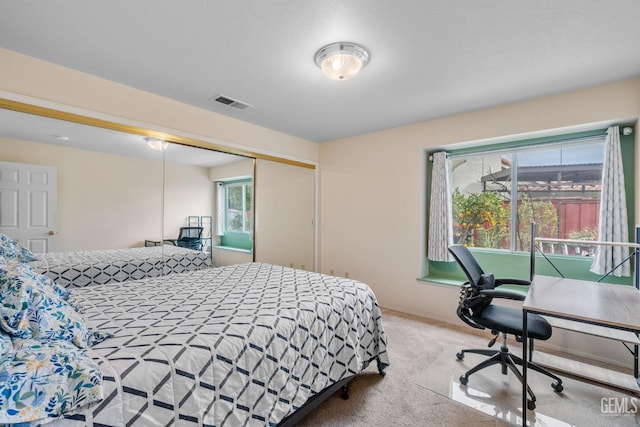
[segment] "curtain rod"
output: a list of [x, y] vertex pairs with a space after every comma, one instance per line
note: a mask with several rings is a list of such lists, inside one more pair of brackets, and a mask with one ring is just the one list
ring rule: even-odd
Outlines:
[[[475, 151], [458, 154], [446, 152], [447, 158], [454, 157], [460, 159], [460, 158], [476, 156], [480, 153], [492, 154], [507, 153], [505, 152], [513, 153], [521, 151], [530, 150], [533, 148], [543, 148], [547, 145], [563, 145], [600, 140], [606, 137], [606, 133], [599, 134], [573, 138], [566, 138], [537, 143], [529, 145], [506, 148], [498, 148], [482, 150], [483, 145], [478, 145], [474, 147], [470, 147]], [[433, 152], [428, 157], [428, 161], [433, 161]]]
[[448, 157], [454, 157], [458, 159], [466, 157], [470, 157], [478, 155], [478, 153], [496, 154], [505, 153], [515, 153], [525, 151], [529, 151], [533, 149], [543, 149], [547, 146], [576, 144], [594, 141], [602, 140], [606, 137], [606, 133], [581, 137], [561, 139], [537, 143], [537, 144], [507, 148], [501, 148], [489, 149], [484, 151], [479, 149], [475, 152], [456, 154], [449, 154]]

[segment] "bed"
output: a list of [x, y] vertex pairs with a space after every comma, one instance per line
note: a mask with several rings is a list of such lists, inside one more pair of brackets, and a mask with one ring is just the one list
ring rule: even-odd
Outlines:
[[371, 288], [357, 281], [262, 263], [249, 263], [201, 270], [102, 286], [71, 289], [71, 300], [84, 309], [83, 316], [90, 327], [113, 336], [87, 350], [89, 355], [102, 371], [102, 399], [87, 407], [46, 424], [50, 426], [86, 426], [165, 425], [188, 426], [293, 425], [305, 412], [375, 361], [382, 375], [389, 362], [379, 306]]
[[68, 252], [55, 252], [36, 255], [37, 259], [28, 263], [40, 273], [44, 274], [54, 280], [61, 286], [70, 288], [118, 282], [196, 270], [213, 266], [210, 254], [200, 251], [169, 245], [149, 247], [92, 251]]

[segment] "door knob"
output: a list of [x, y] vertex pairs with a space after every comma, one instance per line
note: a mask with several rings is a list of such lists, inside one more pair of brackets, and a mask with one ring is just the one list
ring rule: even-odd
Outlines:
[[55, 231], [51, 230], [48, 232], [48, 235], [52, 236], [56, 234]]

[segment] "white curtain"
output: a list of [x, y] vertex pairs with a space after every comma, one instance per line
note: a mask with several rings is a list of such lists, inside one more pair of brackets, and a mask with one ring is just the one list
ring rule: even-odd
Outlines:
[[451, 258], [448, 251], [448, 247], [453, 241], [451, 192], [449, 186], [450, 177], [449, 174], [449, 162], [447, 153], [443, 152], [438, 152], [433, 154], [433, 159], [431, 183], [428, 243], [428, 259], [435, 261], [450, 261]]
[[224, 235], [225, 229], [224, 219], [225, 207], [225, 190], [223, 182], [216, 182], [216, 235], [220, 236]]
[[[628, 222], [622, 159], [619, 130], [618, 126], [612, 126], [607, 130], [602, 177], [602, 185], [599, 217], [598, 240], [610, 242], [628, 242]], [[628, 255], [629, 251], [627, 247], [613, 246], [597, 246], [593, 263], [589, 271], [598, 274], [605, 274], [623, 261]], [[612, 274], [618, 277], [630, 275], [630, 269], [629, 262], [625, 262], [622, 266], [618, 267]]]

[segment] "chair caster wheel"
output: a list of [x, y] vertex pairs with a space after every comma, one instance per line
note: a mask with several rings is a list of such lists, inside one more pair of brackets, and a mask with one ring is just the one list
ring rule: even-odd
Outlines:
[[534, 410], [536, 407], [535, 401], [529, 400], [527, 400], [527, 409], [532, 410]]
[[551, 386], [554, 390], [555, 392], [559, 393], [563, 391], [563, 386], [562, 384], [558, 382], [559, 383], [552, 383]]
[[463, 385], [467, 385], [468, 381], [468, 378], [464, 376], [461, 376], [459, 379], [459, 380], [462, 386]]
[[459, 360], [463, 360], [464, 358], [464, 353], [460, 352], [456, 354], [457, 359]]

